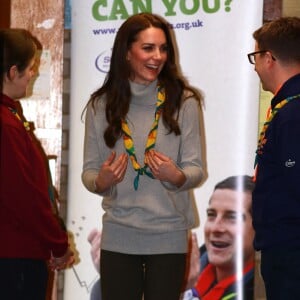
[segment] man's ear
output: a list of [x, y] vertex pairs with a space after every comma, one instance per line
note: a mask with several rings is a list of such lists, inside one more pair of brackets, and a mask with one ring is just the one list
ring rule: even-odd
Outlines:
[[271, 52], [267, 51], [265, 54], [265, 55], [267, 59], [268, 64], [272, 66], [273, 66], [274, 62], [275, 62], [275, 58], [273, 57]]

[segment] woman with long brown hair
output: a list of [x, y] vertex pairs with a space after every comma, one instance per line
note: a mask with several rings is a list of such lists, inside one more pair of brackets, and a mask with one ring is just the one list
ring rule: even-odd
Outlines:
[[200, 96], [194, 89], [188, 86], [180, 75], [175, 60], [175, 50], [169, 26], [161, 17], [150, 13], [140, 13], [127, 19], [119, 29], [114, 42], [109, 72], [103, 85], [93, 93], [87, 105], [83, 171], [82, 180], [88, 190], [103, 196], [102, 204], [104, 211], [101, 244], [101, 258], [100, 271], [102, 296], [103, 300], [127, 299], [132, 300], [168, 300], [178, 300], [184, 279], [188, 237], [188, 230], [195, 225], [195, 213], [190, 191], [200, 183], [202, 176], [200, 133]]

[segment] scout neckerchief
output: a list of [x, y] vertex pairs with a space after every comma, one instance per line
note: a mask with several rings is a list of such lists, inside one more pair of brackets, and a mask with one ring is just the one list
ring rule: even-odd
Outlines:
[[261, 132], [259, 136], [258, 144], [256, 152], [256, 156], [254, 165], [255, 171], [254, 182], [256, 179], [258, 163], [258, 155], [261, 155], [263, 152], [263, 148], [265, 144], [267, 141], [265, 137], [266, 131], [274, 117], [280, 109], [290, 101], [294, 99], [296, 99], [300, 97], [300, 94], [296, 94], [298, 95], [288, 97], [276, 105], [269, 114], [266, 121], [263, 125]]
[[[148, 166], [145, 161], [145, 156], [144, 159], [144, 166], [142, 167], [138, 162], [136, 157], [134, 144], [128, 124], [126, 119], [122, 120], [122, 124], [123, 140], [126, 151], [130, 158], [133, 167], [137, 174], [134, 180], [134, 189], [137, 190], [139, 182], [139, 175], [146, 175], [154, 180], [154, 177], [151, 172], [152, 171], [148, 170]], [[163, 88], [159, 86], [158, 89], [156, 106], [154, 120], [149, 133], [148, 136], [144, 153], [145, 154], [151, 149], [155, 148], [155, 145], [157, 134], [158, 125], [164, 101], [165, 101], [165, 93]]]
[[17, 110], [10, 107], [7, 108], [16, 116], [16, 117], [23, 125], [26, 130], [26, 131], [30, 131], [30, 126], [29, 122], [22, 120], [22, 119], [18, 113]]
[[[214, 300], [218, 299], [223, 300], [235, 299], [237, 295], [237, 291], [229, 292], [226, 296], [225, 294], [228, 289], [237, 282], [237, 278], [236, 274], [229, 276], [218, 282], [216, 282], [216, 278], [215, 267], [209, 263], [200, 274], [195, 285], [192, 290], [193, 290], [194, 295], [203, 300]], [[254, 269], [254, 261], [251, 261], [246, 264], [243, 270], [243, 277], [249, 272]]]

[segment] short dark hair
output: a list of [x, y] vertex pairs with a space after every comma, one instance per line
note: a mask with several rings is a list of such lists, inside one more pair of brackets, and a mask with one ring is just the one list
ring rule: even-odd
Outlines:
[[[215, 191], [221, 189], [228, 189], [234, 191], [239, 191], [252, 194], [253, 190], [254, 190], [255, 184], [252, 177], [248, 175], [239, 175], [235, 176], [232, 176], [228, 177], [215, 185], [214, 190]], [[249, 211], [252, 216], [252, 203], [250, 203]]]
[[19, 72], [24, 71], [28, 65], [30, 61], [34, 56], [37, 48], [37, 46], [33, 37], [27, 30], [23, 29], [13, 28], [7, 29], [0, 29], [0, 40], [2, 59], [1, 70], [0, 68], [1, 73], [7, 73], [13, 65], [17, 66]]
[[254, 188], [255, 184], [252, 177], [248, 175], [238, 175], [236, 176], [231, 176], [216, 184], [214, 188], [214, 190], [219, 189], [228, 189], [236, 191], [240, 190], [244, 192], [252, 192]]
[[274, 56], [276, 58], [285, 62], [296, 62], [300, 63], [300, 17], [283, 17], [266, 23], [254, 32], [253, 36], [257, 43], [259, 50], [267, 50], [271, 52]]
[[27, 67], [34, 56], [36, 52], [38, 44], [36, 39], [25, 29], [13, 28], [8, 28], [6, 29], [0, 29], [0, 86], [2, 92], [2, 86], [5, 74], [9, 76], [9, 71], [11, 67], [15, 65], [19, 72], [23, 72]]

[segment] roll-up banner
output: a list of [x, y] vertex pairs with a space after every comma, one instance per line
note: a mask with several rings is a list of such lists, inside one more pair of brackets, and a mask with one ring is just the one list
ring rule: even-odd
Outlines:
[[259, 86], [258, 77], [249, 63], [246, 54], [254, 49], [252, 33], [262, 24], [263, 0], [117, 0], [102, 1], [98, 0], [72, 0], [71, 5], [72, 14], [71, 59], [71, 91], [69, 180], [68, 193], [68, 210], [67, 227], [72, 234], [79, 260], [72, 269], [66, 271], [64, 300], [89, 300], [92, 287], [99, 277], [91, 259], [90, 246], [87, 237], [94, 228], [101, 229], [101, 219], [103, 212], [101, 208], [101, 197], [94, 195], [86, 190], [81, 182], [83, 155], [84, 124], [81, 115], [91, 93], [101, 85], [109, 68], [112, 47], [116, 32], [125, 19], [133, 14], [146, 11], [161, 15], [169, 22], [175, 36], [179, 54], [178, 59], [182, 72], [191, 85], [201, 90], [204, 96], [203, 110], [205, 142], [205, 153], [207, 172], [207, 179], [200, 187], [194, 190], [195, 200], [200, 220], [199, 226], [195, 230], [200, 245], [204, 242], [203, 227], [206, 217], [206, 210], [214, 185], [228, 176], [244, 174], [253, 175], [253, 166], [257, 139]]

